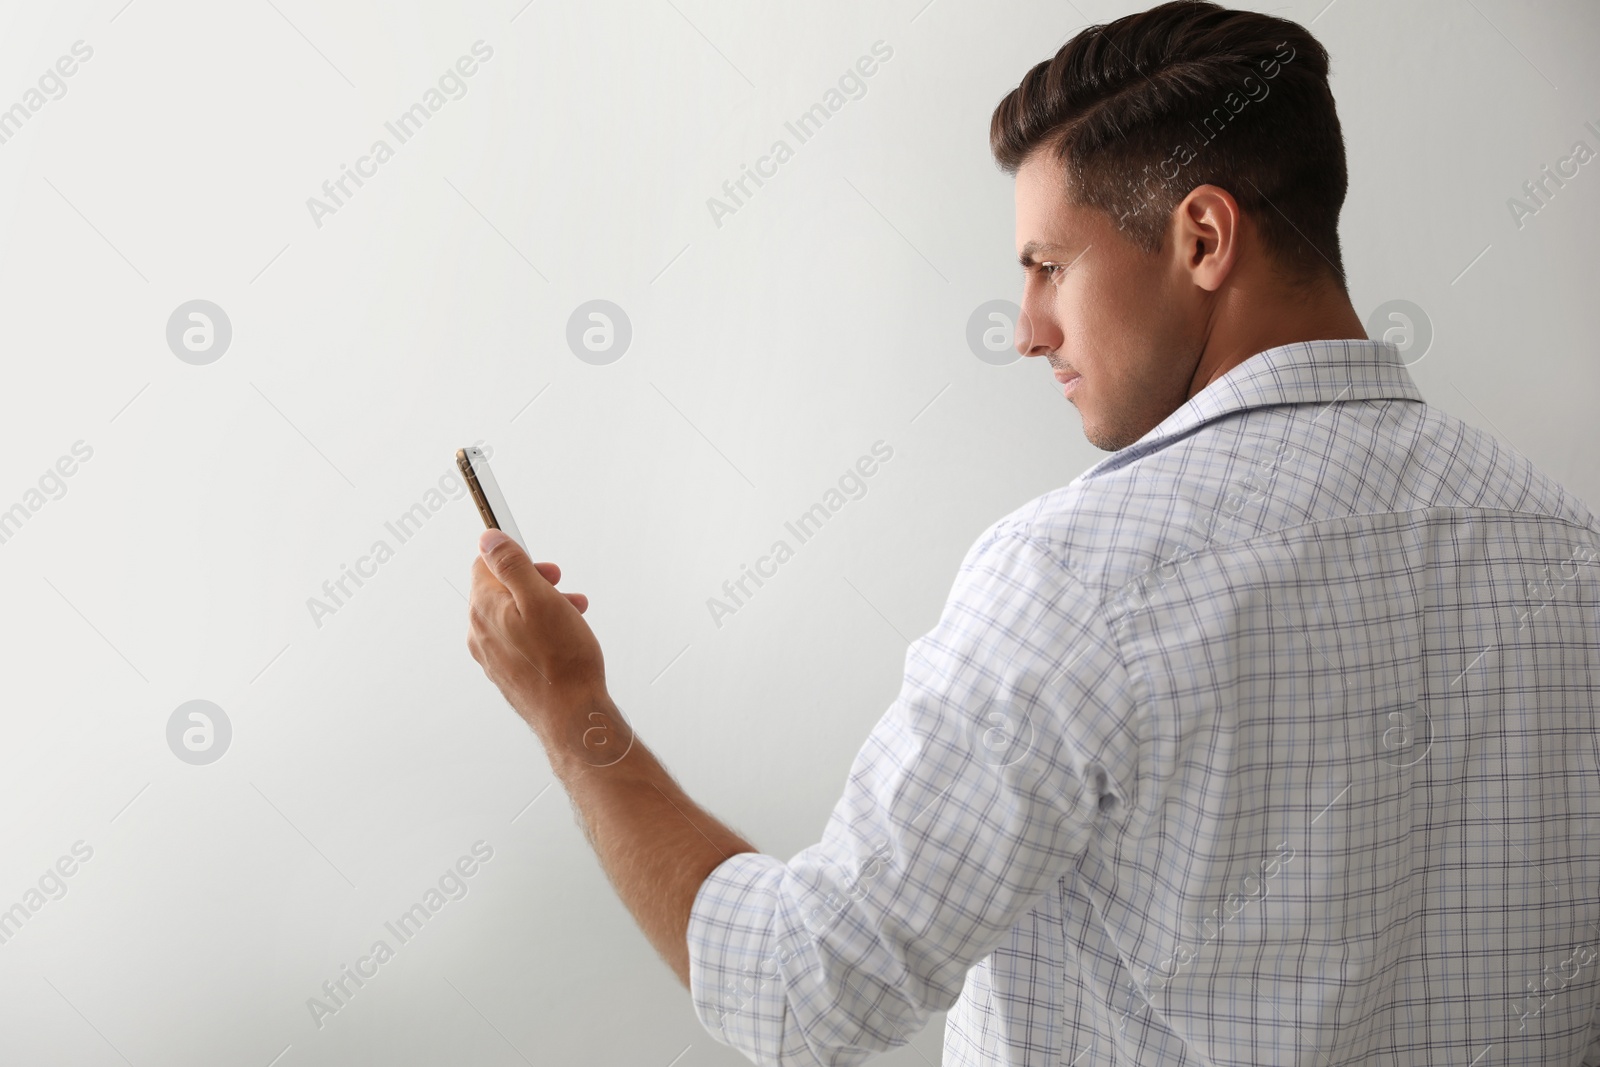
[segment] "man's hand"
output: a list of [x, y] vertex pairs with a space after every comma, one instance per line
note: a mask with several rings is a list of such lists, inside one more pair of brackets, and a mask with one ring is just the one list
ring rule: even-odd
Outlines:
[[468, 648], [517, 713], [539, 734], [553, 763], [574, 756], [590, 765], [606, 765], [625, 754], [633, 739], [607, 694], [602, 653], [598, 642], [582, 615], [589, 603], [583, 594], [557, 592], [560, 570], [554, 563], [534, 563], [514, 540], [499, 530], [486, 530], [479, 538], [480, 557], [473, 563]]

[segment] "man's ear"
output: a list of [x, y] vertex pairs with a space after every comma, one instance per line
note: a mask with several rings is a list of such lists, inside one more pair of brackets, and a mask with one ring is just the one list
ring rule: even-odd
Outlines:
[[1215, 184], [1194, 187], [1175, 210], [1176, 248], [1181, 251], [1183, 269], [1187, 270], [1196, 286], [1207, 291], [1217, 291], [1230, 274], [1238, 258], [1243, 231], [1243, 217], [1234, 196]]

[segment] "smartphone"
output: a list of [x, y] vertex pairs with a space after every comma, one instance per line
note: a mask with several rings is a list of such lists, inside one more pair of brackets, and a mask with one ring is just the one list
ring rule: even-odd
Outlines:
[[480, 448], [470, 446], [456, 451], [457, 464], [487, 528], [503, 530], [527, 552], [527, 546], [511, 515], [509, 508], [489, 466], [488, 458]]

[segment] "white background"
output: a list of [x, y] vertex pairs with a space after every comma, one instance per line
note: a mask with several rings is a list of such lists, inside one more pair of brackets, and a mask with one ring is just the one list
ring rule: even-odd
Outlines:
[[[0, 549], [4, 666], [0, 721], [0, 909], [13, 905], [80, 839], [94, 854], [0, 951], [0, 1062], [8, 1064], [733, 1064], [609, 889], [537, 744], [466, 653], [464, 599], [479, 521], [468, 500], [452, 499], [402, 546], [383, 528], [449, 473], [454, 449], [483, 438], [524, 534], [590, 601], [617, 703], [694, 797], [781, 858], [817, 840], [858, 746], [896, 692], [906, 644], [933, 625], [963, 551], [988, 523], [1099, 460], [1041, 362], [989, 365], [967, 346], [967, 318], [985, 301], [1019, 298], [1010, 182], [988, 156], [987, 121], [997, 100], [1079, 28], [1134, 10], [1126, 3], [835, 2], [778, 7], [695, 0], [412, 4], [114, 0], [91, 4], [6, 4], [0, 39], [0, 108], [11, 106], [79, 39], [94, 55], [0, 150], [0, 509], [16, 504], [79, 439], [94, 455]], [[1600, 8], [1585, 2], [1295, 0], [1270, 9], [1311, 26], [1331, 52], [1352, 183], [1341, 226], [1353, 302], [1363, 318], [1390, 299], [1423, 308], [1435, 338], [1411, 370], [1429, 401], [1498, 435], [1592, 505], [1600, 502], [1596, 277], [1600, 162], [1589, 164], [1519, 229], [1506, 201], [1600, 126]], [[307, 1003], [478, 840], [495, 856], [337, 1015], [314, 1024]], [[734, 615], [715, 625], [706, 604], [880, 439], [894, 458]], [[494, 55], [338, 212], [315, 223], [306, 204], [410, 105], [481, 38]], [[167, 719], [189, 699], [214, 700], [232, 722], [232, 745], [215, 764], [186, 765], [167, 747]], [[565, 343], [568, 316], [593, 298], [624, 308], [634, 340], [614, 364], [581, 362]], [[234, 335], [221, 359], [196, 367], [168, 349], [167, 318], [193, 298], [223, 307]], [[894, 54], [808, 144], [784, 130], [880, 39]], [[719, 227], [706, 203], [781, 136], [796, 154]], [[396, 554], [320, 627], [306, 602], [382, 537]], [[887, 1064], [937, 1063], [944, 1021], [938, 1016]]]

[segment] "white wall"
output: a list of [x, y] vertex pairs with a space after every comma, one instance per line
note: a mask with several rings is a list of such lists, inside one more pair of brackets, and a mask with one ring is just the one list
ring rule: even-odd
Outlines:
[[[0, 909], [18, 901], [79, 840], [93, 854], [0, 950], [0, 1062], [88, 1064], [610, 1063], [703, 1065], [745, 1062], [710, 1038], [597, 869], [538, 745], [466, 654], [464, 594], [479, 521], [467, 501], [451, 500], [402, 546], [384, 527], [437, 483], [459, 445], [485, 438], [524, 532], [589, 596], [618, 704], [691, 792], [769, 852], [786, 857], [817, 838], [860, 742], [896, 692], [905, 645], [933, 625], [962, 552], [987, 523], [1099, 459], [1041, 364], [985, 364], [966, 343], [967, 319], [985, 301], [1017, 298], [1010, 181], [987, 155], [987, 121], [997, 99], [1079, 27], [1133, 10], [1128, 3], [837, 2], [767, 9], [701, 0], [414, 5], [100, 0], [91, 5], [6, 4], [0, 107], [10, 106], [79, 39], [94, 53], [0, 150], [1, 508], [17, 503], [76, 441], [93, 454], [0, 550], [6, 693], [0, 720]], [[1600, 504], [1594, 248], [1600, 247], [1600, 164], [1590, 164], [1520, 229], [1506, 200], [1600, 124], [1600, 8], [1584, 2], [1293, 0], [1272, 9], [1312, 26], [1331, 50], [1352, 175], [1343, 231], [1353, 299], [1363, 317], [1392, 299], [1424, 308], [1435, 340], [1413, 371], [1429, 401], [1496, 432], [1593, 505]], [[305, 1001], [480, 839], [494, 858], [320, 1030]], [[706, 602], [880, 439], [894, 458], [737, 613], [714, 624]], [[623, 358], [602, 367], [576, 359], [564, 337], [575, 307], [602, 297], [624, 308], [634, 335]], [[233, 728], [224, 757], [193, 767], [168, 748], [168, 718], [194, 698], [217, 703]], [[168, 348], [167, 319], [194, 298], [223, 308], [233, 335], [220, 359], [192, 366]], [[383, 129], [479, 39], [494, 53], [408, 144]], [[894, 53], [808, 144], [784, 129], [880, 40]], [[314, 622], [306, 600], [382, 537], [396, 552], [335, 614]], [[305, 201], [382, 136], [397, 150], [336, 212], [314, 221]], [[782, 136], [795, 155], [719, 227], [706, 202]], [[937, 1062], [942, 1016], [884, 1063]]]

